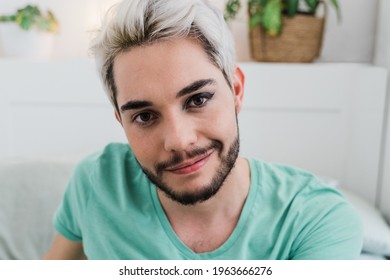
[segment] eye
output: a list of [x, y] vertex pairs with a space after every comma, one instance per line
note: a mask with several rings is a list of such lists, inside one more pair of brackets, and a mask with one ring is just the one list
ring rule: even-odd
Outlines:
[[211, 100], [214, 95], [214, 93], [199, 93], [201, 94], [196, 94], [190, 97], [185, 104], [185, 108], [187, 109], [196, 108], [200, 108], [206, 105], [206, 103], [210, 100]]
[[132, 119], [133, 122], [138, 124], [142, 126], [146, 126], [151, 125], [156, 118], [156, 117], [153, 113], [149, 112], [142, 112], [140, 113], [135, 115]]

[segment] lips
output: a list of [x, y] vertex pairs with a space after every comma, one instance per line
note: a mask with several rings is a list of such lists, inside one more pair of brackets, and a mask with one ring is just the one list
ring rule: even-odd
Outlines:
[[176, 166], [172, 167], [166, 169], [166, 171], [171, 172], [178, 175], [185, 175], [193, 173], [197, 171], [205, 165], [208, 161], [213, 151], [214, 150], [210, 150], [207, 154], [202, 156], [195, 159], [192, 159], [189, 161], [184, 162]]

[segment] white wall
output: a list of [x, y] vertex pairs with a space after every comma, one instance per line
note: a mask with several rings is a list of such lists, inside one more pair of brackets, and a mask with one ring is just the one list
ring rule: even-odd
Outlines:
[[[319, 61], [326, 62], [372, 62], [374, 51], [376, 19], [377, 15], [377, 6], [378, 0], [339, 0], [342, 10], [343, 18], [340, 24], [337, 21], [334, 10], [329, 9], [329, 15], [327, 23], [322, 55]], [[96, 22], [100, 15], [102, 10], [110, 4], [116, 2], [116, 0], [69, 0], [65, 1], [41, 0], [1, 0], [0, 5], [0, 13], [7, 12], [11, 12], [27, 3], [37, 3], [43, 8], [49, 8], [53, 10], [59, 19], [61, 26], [61, 33], [56, 37], [54, 57], [69, 57], [86, 56], [88, 47], [89, 37], [87, 32]], [[247, 18], [245, 8], [244, 8], [239, 18], [231, 24], [235, 36], [239, 61], [250, 61], [247, 31]], [[226, 0], [210, 0], [216, 5], [222, 9]]]
[[376, 32], [377, 12], [378, 0], [339, 0], [342, 12], [342, 21], [338, 22], [335, 11], [330, 7], [329, 15], [326, 27], [322, 55], [319, 60], [326, 62], [340, 61], [347, 62], [366, 62], [371, 63], [374, 56], [374, 51]]
[[[378, 28], [376, 44], [376, 49], [374, 63], [388, 69], [388, 81], [390, 81], [390, 19], [388, 15], [390, 11], [390, 0], [380, 0], [378, 11]], [[390, 197], [390, 84], [388, 84], [387, 95], [387, 102], [386, 106], [387, 114], [384, 126], [385, 128], [385, 133], [383, 136], [383, 157], [382, 159], [383, 167], [381, 176], [382, 192], [378, 198], [380, 206], [385, 209], [390, 213], [390, 204], [386, 204], [384, 201], [385, 197]], [[390, 215], [387, 220], [390, 222]]]

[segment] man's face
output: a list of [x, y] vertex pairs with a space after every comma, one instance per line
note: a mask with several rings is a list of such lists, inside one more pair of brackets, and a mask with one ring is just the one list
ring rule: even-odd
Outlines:
[[137, 47], [116, 57], [114, 64], [114, 77], [117, 89], [117, 100], [120, 111], [120, 119], [127, 137], [129, 144], [142, 168], [151, 181], [171, 198], [183, 204], [194, 204], [208, 199], [217, 192], [232, 169], [238, 156], [239, 140], [236, 114], [241, 109], [243, 76], [239, 69], [235, 73], [233, 91], [229, 86], [220, 70], [212, 64], [199, 43], [191, 39], [179, 39], [171, 41], [161, 41], [148, 46]]

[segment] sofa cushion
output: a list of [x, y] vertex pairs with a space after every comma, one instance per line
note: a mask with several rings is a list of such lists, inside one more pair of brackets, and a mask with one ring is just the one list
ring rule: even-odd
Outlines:
[[55, 234], [55, 230], [52, 222], [53, 215], [58, 206], [63, 194], [68, 179], [74, 164], [70, 161], [60, 160], [2, 160], [0, 163], [0, 259], [40, 259], [48, 249], [52, 241]]

